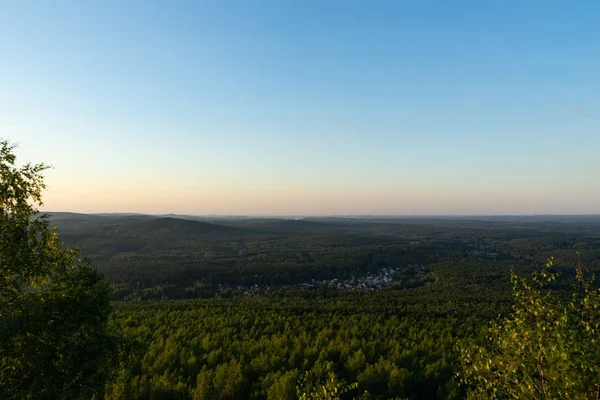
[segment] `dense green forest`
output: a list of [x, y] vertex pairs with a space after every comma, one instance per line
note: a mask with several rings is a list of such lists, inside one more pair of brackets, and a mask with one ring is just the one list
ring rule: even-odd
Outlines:
[[192, 220], [169, 217], [84, 215], [57, 213], [52, 217], [66, 246], [79, 248], [114, 285], [114, 300], [176, 299], [213, 297], [218, 293], [236, 291], [239, 286], [245, 290], [257, 285], [262, 289], [294, 286], [332, 279], [347, 280], [381, 272], [382, 268], [394, 267], [398, 285], [410, 287], [430, 282], [434, 277], [423, 274], [435, 263], [483, 261], [492, 265], [505, 262], [524, 261], [532, 266], [544, 264], [551, 255], [557, 260], [557, 265], [573, 266], [576, 260], [575, 251], [580, 250], [583, 264], [593, 269], [600, 265], [600, 220], [596, 217], [544, 221], [500, 219], [474, 220], [470, 218], [458, 219], [409, 218], [399, 219], [336, 218], [316, 219], [234, 219]]
[[464, 399], [466, 388], [455, 378], [460, 360], [455, 344], [460, 339], [483, 342], [490, 322], [508, 314], [513, 300], [509, 277], [511, 270], [524, 275], [541, 266], [551, 254], [556, 259], [552, 270], [562, 274], [552, 286], [560, 291], [572, 287], [578, 251], [585, 267], [596, 271], [600, 266], [600, 222], [597, 217], [549, 218], [401, 218], [225, 219], [99, 215], [55, 214], [52, 219], [67, 246], [78, 246], [111, 282], [115, 309], [111, 324], [126, 337], [134, 350], [121, 363], [118, 379], [111, 386], [107, 398], [178, 399], [281, 399], [297, 397], [297, 382], [323, 383], [332, 371], [339, 380], [356, 384], [345, 398]]

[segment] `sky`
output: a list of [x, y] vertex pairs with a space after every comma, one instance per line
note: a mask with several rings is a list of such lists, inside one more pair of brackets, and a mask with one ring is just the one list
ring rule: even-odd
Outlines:
[[263, 215], [331, 215], [374, 214], [415, 215], [546, 214], [600, 214], [600, 2], [594, 1], [473, 1], [447, 0], [427, 1], [283, 0], [203, 1], [22, 1], [0, 0], [0, 137], [18, 143], [18, 162], [48, 162], [54, 168], [46, 173], [45, 211]]

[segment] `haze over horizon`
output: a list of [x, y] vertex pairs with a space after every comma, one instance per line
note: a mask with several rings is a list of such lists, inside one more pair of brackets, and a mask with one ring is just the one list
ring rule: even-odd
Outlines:
[[19, 143], [18, 160], [50, 163], [44, 210], [92, 213], [135, 212], [152, 214], [227, 215], [341, 215], [346, 214], [465, 215], [600, 214], [600, 24], [600, 3], [595, 1], [413, 2], [306, 1], [286, 4], [274, 1], [143, 2], [41, 2], [3, 2], [0, 11], [0, 137]]

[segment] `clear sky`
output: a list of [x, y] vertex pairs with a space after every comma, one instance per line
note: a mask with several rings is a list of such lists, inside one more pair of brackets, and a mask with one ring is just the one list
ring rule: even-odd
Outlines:
[[485, 214], [600, 213], [600, 1], [419, 0], [415, 1], [252, 0], [228, 1], [0, 1], [0, 136], [19, 143], [19, 161], [46, 161], [55, 167], [47, 176], [46, 211], [215, 214]]

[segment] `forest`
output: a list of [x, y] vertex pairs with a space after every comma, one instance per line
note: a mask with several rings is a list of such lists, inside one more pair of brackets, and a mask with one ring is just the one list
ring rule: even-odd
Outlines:
[[600, 269], [600, 221], [598, 217], [378, 218], [373, 217], [281, 219], [271, 218], [196, 218], [181, 216], [53, 214], [51, 218], [67, 247], [79, 247], [111, 284], [114, 312], [109, 323], [131, 346], [106, 397], [117, 399], [297, 399], [300, 385], [318, 385], [332, 376], [340, 383], [354, 384], [341, 398], [388, 399], [465, 399], [467, 388], [458, 381], [459, 355], [455, 342], [465, 339], [481, 344], [487, 336], [489, 323], [509, 314], [513, 302], [510, 273], [528, 274], [554, 256], [552, 270], [562, 274], [552, 286], [559, 292], [571, 288], [578, 259], [588, 272]]

